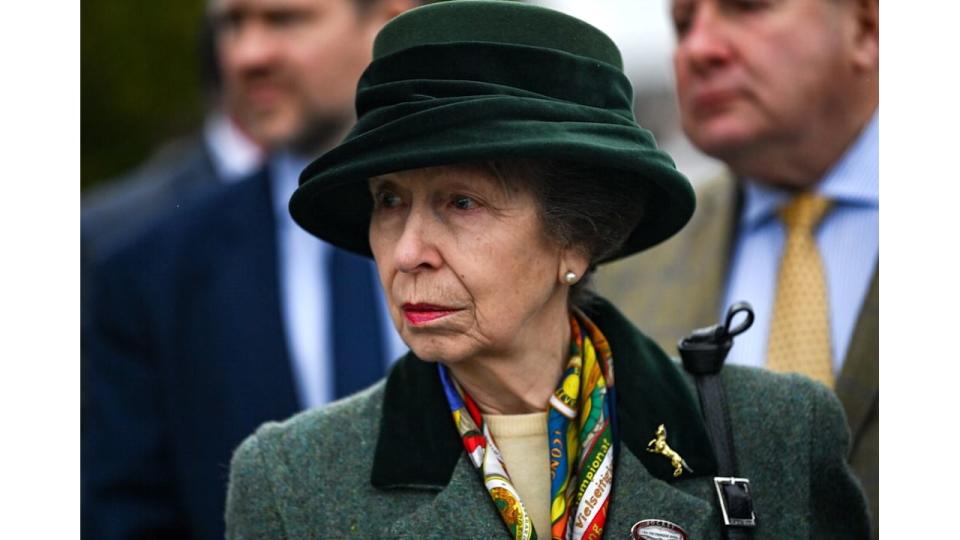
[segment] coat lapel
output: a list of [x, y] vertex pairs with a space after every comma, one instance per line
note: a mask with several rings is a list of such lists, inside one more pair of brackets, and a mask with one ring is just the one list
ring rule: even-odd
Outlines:
[[676, 481], [670, 461], [662, 455], [646, 451], [647, 445], [655, 436], [658, 426], [664, 425], [667, 431], [667, 441], [670, 447], [681, 455], [693, 471], [683, 473], [680, 478], [684, 479], [697, 476], [713, 475], [716, 471], [716, 463], [697, 401], [686, 385], [683, 375], [676, 366], [655, 343], [636, 329], [612, 304], [602, 299], [596, 299], [594, 305], [584, 310], [603, 332], [609, 342], [614, 361], [614, 388], [617, 404], [617, 426], [620, 440], [653, 476], [671, 483]]
[[879, 378], [878, 369], [879, 347], [879, 268], [877, 264], [852, 337], [843, 366], [836, 383], [836, 393], [844, 407], [851, 433], [855, 438], [864, 425], [879, 396]]
[[194, 282], [200, 306], [190, 312], [203, 314], [203, 320], [196, 322], [205, 329], [197, 335], [196, 350], [205, 350], [208, 361], [221, 373], [232, 404], [230, 409], [238, 433], [247, 434], [264, 421], [283, 419], [301, 408], [298, 402], [282, 319], [275, 220], [273, 213], [268, 175], [265, 170], [255, 176], [230, 186], [211, 211], [218, 214], [203, 251], [195, 255], [205, 261], [200, 280]]
[[463, 451], [454, 469], [449, 482], [432, 501], [419, 507], [416, 512], [402, 517], [392, 524], [385, 532], [384, 537], [477, 538], [501, 538], [507, 536], [508, 532], [493, 504], [476, 470]]
[[459, 462], [465, 454], [460, 437], [456, 430], [439, 378], [435, 364], [422, 361], [411, 352], [397, 362], [391, 370], [386, 381], [382, 416], [370, 481], [374, 487], [384, 489], [411, 488], [441, 490], [448, 485]]
[[383, 537], [490, 538], [502, 537], [507, 532], [475, 468], [468, 459], [452, 419], [434, 363], [424, 362], [408, 352], [392, 369], [387, 379], [380, 428], [371, 476], [371, 484], [378, 489], [409, 489], [438, 492], [436, 497], [413, 513], [400, 518], [384, 531]]

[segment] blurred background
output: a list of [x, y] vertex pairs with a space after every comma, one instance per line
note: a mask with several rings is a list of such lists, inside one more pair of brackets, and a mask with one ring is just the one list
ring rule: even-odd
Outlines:
[[[81, 5], [81, 188], [85, 192], [95, 185], [105, 185], [148, 160], [165, 143], [195, 131], [203, 121], [210, 80], [202, 21], [204, 0], [170, 0], [166, 2], [115, 2], [103, 0], [85, 0]], [[669, 0], [540, 0], [531, 2], [563, 11], [592, 23], [612, 37], [623, 53], [625, 65], [636, 92], [635, 110], [640, 124], [654, 132], [659, 143], [676, 159], [681, 170], [695, 182], [719, 171], [718, 165], [692, 148], [680, 130], [673, 91], [673, 78], [670, 60], [674, 38], [668, 15]]]
[[204, 111], [202, 26], [203, 0], [171, 0], [164, 2], [121, 2], [98, 0], [85, 0], [81, 5], [81, 183], [83, 190], [122, 174], [145, 160], [158, 145], [167, 140], [194, 130], [202, 120]]

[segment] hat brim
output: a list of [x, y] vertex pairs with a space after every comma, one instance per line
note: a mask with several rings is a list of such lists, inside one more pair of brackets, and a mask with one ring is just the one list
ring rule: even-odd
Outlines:
[[695, 209], [695, 196], [686, 178], [675, 169], [673, 163], [662, 151], [644, 149], [649, 132], [635, 126], [568, 121], [555, 123], [543, 120], [539, 104], [532, 104], [523, 111], [516, 98], [488, 97], [482, 99], [463, 101], [405, 116], [348, 140], [310, 165], [301, 176], [301, 186], [289, 201], [291, 214], [299, 225], [327, 242], [361, 255], [371, 256], [368, 233], [372, 201], [367, 182], [369, 178], [387, 173], [434, 166], [517, 158], [573, 161], [598, 167], [598, 182], [602, 182], [604, 169], [614, 169], [635, 174], [645, 191], [640, 222], [619, 250], [601, 263], [617, 259], [650, 247], [672, 235], [686, 224]]

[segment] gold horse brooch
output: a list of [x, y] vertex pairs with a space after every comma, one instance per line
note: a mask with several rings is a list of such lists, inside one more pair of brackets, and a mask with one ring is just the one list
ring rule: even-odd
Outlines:
[[679, 477], [685, 469], [692, 474], [693, 471], [678, 453], [671, 448], [666, 442], [667, 434], [666, 427], [662, 424], [656, 429], [655, 438], [650, 441], [647, 446], [647, 451], [652, 453], [659, 454], [669, 459], [674, 468], [673, 477]]

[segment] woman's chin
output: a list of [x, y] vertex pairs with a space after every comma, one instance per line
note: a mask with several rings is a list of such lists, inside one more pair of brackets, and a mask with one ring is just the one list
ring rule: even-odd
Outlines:
[[469, 355], [460, 347], [452, 346], [452, 344], [437, 343], [435, 339], [428, 343], [417, 342], [420, 340], [414, 339], [412, 340], [405, 340], [413, 353], [420, 359], [424, 361], [434, 363], [438, 362], [447, 365], [456, 364], [461, 362]]
[[405, 320], [400, 329], [400, 334], [403, 340], [414, 354], [420, 359], [431, 362], [442, 362], [446, 364], [456, 363], [471, 355], [476, 347], [476, 342], [466, 336], [464, 325], [451, 320], [425, 325], [408, 324]]
[[433, 363], [442, 363], [446, 364], [457, 363], [458, 359], [454, 356], [447, 352], [433, 348], [417, 348], [411, 347], [411, 351], [420, 359], [426, 362]]

